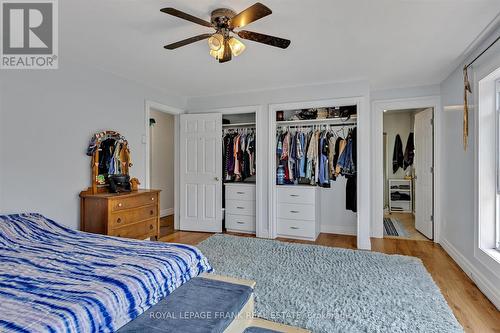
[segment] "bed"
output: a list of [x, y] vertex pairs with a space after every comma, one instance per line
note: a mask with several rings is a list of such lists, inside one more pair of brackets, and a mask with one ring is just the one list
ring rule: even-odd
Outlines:
[[133, 240], [85, 233], [67, 228], [39, 214], [0, 215], [0, 331], [25, 332], [112, 332], [125, 325], [183, 284], [202, 273], [213, 271], [207, 259], [197, 248], [187, 245]]

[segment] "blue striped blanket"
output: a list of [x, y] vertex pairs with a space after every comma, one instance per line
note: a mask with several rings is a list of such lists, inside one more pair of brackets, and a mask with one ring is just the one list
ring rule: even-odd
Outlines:
[[69, 229], [38, 214], [0, 215], [0, 332], [113, 332], [142, 313], [185, 282], [203, 272], [212, 270], [206, 257], [195, 247], [178, 244], [133, 240], [86, 233]]

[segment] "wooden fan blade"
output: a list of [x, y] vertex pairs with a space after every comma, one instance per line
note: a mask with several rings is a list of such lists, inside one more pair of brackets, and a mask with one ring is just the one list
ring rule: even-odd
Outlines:
[[231, 29], [243, 27], [255, 21], [271, 14], [273, 12], [269, 8], [264, 5], [260, 3], [257, 3], [241, 12], [235, 16], [230, 20], [230, 27]]
[[183, 12], [171, 7], [167, 7], [169, 8], [165, 8], [161, 9], [161, 12], [189, 21], [203, 26], [209, 27], [213, 27], [211, 23], [204, 20]]
[[172, 50], [198, 41], [206, 39], [212, 36], [212, 34], [204, 34], [196, 36], [190, 38], [179, 41], [165, 46], [163, 47], [166, 49]]
[[219, 60], [220, 63], [224, 63], [230, 61], [232, 58], [232, 54], [230, 46], [228, 42], [228, 41], [227, 37], [224, 41], [224, 53], [222, 59]]
[[251, 40], [256, 42], [263, 43], [268, 45], [285, 49], [290, 45], [291, 41], [286, 39], [281, 38], [267, 35], [249, 31], [242, 30], [237, 33], [239, 37], [243, 38], [244, 39]]

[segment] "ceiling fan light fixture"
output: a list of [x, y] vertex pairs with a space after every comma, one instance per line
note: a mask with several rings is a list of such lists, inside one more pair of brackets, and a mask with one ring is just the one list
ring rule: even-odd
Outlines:
[[246, 47], [242, 42], [237, 39], [233, 37], [231, 37], [228, 41], [230, 47], [233, 55], [236, 56], [238, 56], [245, 51]]
[[210, 55], [217, 60], [222, 59], [224, 54], [224, 47], [223, 45], [218, 49], [220, 50], [210, 50]]
[[223, 48], [224, 41], [224, 37], [220, 34], [218, 33], [214, 34], [208, 39], [208, 44], [211, 50], [214, 51], [218, 51], [222, 48]]
[[210, 55], [221, 63], [229, 62], [234, 56], [238, 56], [244, 52], [247, 47], [243, 43], [232, 35], [236, 36], [240, 38], [275, 47], [286, 49], [290, 44], [290, 40], [250, 31], [240, 29], [247, 25], [271, 14], [272, 12], [269, 8], [258, 2], [253, 5], [238, 13], [228, 8], [219, 8], [212, 11], [211, 15], [210, 22], [171, 7], [161, 9], [162, 12], [176, 17], [205, 27], [212, 28], [212, 32], [205, 33], [195, 36], [173, 43], [163, 46], [168, 50], [174, 50], [184, 46], [189, 45], [202, 40], [208, 41]]

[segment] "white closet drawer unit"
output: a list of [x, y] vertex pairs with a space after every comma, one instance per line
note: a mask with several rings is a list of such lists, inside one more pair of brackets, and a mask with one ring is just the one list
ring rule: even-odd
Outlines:
[[297, 204], [283, 203], [278, 203], [278, 218], [289, 219], [301, 220], [314, 221], [316, 217], [315, 214], [316, 209], [314, 205]]
[[256, 195], [255, 186], [247, 185], [226, 185], [226, 200], [236, 200], [255, 201], [256, 199]]
[[316, 189], [311, 187], [289, 186], [280, 186], [278, 189], [278, 202], [281, 203], [302, 204], [306, 204], [315, 205], [315, 197]]
[[246, 215], [255, 216], [256, 214], [255, 201], [230, 200], [226, 200], [226, 205], [225, 209], [227, 214]]
[[256, 228], [256, 223], [255, 216], [235, 215], [231, 214], [227, 214], [225, 218], [225, 223], [226, 229], [232, 230], [252, 232], [255, 232]]
[[256, 194], [255, 185], [251, 184], [231, 183], [225, 185], [225, 228], [230, 231], [248, 233], [255, 233], [256, 229]]
[[279, 236], [286, 237], [295, 238], [316, 239], [316, 232], [315, 223], [309, 221], [305, 221], [285, 219], [278, 219], [278, 224], [277, 229]]
[[279, 186], [277, 190], [277, 230], [278, 236], [292, 238], [315, 240], [319, 233], [319, 204], [317, 188], [305, 186]]

